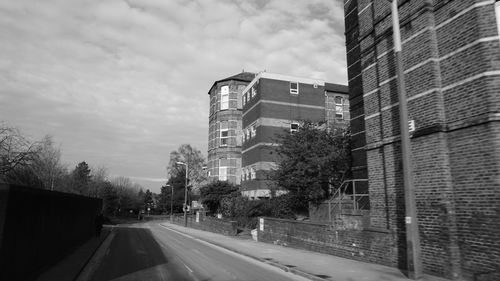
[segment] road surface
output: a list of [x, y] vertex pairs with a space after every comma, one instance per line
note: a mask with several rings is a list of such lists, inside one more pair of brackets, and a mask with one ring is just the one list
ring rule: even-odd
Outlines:
[[272, 266], [232, 252], [178, 232], [161, 226], [157, 222], [126, 227], [115, 227], [116, 234], [104, 258], [93, 276], [92, 281], [103, 281], [112, 280], [116, 281], [137, 280], [191, 280], [195, 281], [254, 280], [309, 280]]

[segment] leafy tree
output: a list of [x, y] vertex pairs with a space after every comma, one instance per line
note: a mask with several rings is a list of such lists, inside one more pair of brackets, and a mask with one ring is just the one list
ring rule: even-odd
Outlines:
[[[173, 186], [174, 191], [173, 202], [173, 211], [176, 212], [182, 212], [182, 207], [184, 203], [185, 183], [185, 179], [184, 170], [178, 170], [178, 171], [174, 176], [170, 176], [169, 180], [167, 181], [167, 185]], [[189, 203], [189, 198], [188, 201]]]
[[272, 177], [277, 185], [289, 191], [290, 194], [288, 200], [295, 211], [301, 212], [307, 210], [309, 202], [317, 204], [329, 196], [330, 186], [335, 187], [339, 187], [342, 182], [349, 174], [351, 165], [349, 141], [350, 137], [348, 131], [344, 130], [326, 130], [323, 123], [315, 123], [307, 121], [302, 121], [297, 132], [293, 134], [287, 133], [278, 136], [278, 143], [280, 143], [276, 150], [280, 159], [278, 167], [274, 172]]
[[78, 194], [84, 195], [88, 195], [89, 191], [91, 175], [90, 176], [91, 171], [88, 165], [85, 161], [83, 161], [78, 164], [72, 172], [72, 176], [74, 189]]
[[147, 207], [152, 207], [153, 203], [153, 195], [152, 193], [148, 188], [145, 193], [145, 195], [143, 201], [143, 202], [147, 209]]
[[172, 198], [171, 192], [172, 194], [172, 189], [170, 185], [167, 184], [162, 186], [160, 192], [158, 200], [158, 207], [161, 212], [170, 212], [171, 196]]
[[209, 212], [214, 213], [218, 212], [220, 207], [220, 203], [222, 199], [226, 196], [239, 190], [237, 186], [225, 181], [216, 181], [204, 186], [200, 188], [200, 194], [202, 202], [207, 208]]
[[177, 176], [182, 172], [185, 176], [185, 166], [176, 164], [176, 162], [182, 162], [188, 164], [188, 176], [189, 182], [188, 184], [192, 186], [193, 192], [198, 193], [199, 189], [204, 182], [205, 184], [207, 177], [205, 172], [203, 169], [206, 161], [200, 150], [193, 147], [189, 144], [182, 144], [177, 150], [170, 153], [170, 159], [169, 161], [168, 172], [171, 178]]

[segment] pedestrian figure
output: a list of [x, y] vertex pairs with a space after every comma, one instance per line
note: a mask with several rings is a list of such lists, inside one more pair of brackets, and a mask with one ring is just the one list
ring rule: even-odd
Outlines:
[[101, 231], [103, 226], [104, 218], [102, 214], [103, 213], [99, 214], [98, 214], [95, 219], [95, 224], [96, 236], [99, 237], [100, 237]]

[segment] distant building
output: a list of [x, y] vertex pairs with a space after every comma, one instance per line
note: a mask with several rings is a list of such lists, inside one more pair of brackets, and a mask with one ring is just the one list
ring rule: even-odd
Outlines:
[[240, 184], [241, 158], [241, 134], [242, 112], [241, 95], [246, 86], [256, 75], [248, 72], [243, 72], [215, 82], [208, 93], [210, 98], [209, 125], [208, 154], [208, 160], [207, 167], [209, 180], [212, 181], [216, 180], [227, 181], [234, 184]]
[[275, 152], [276, 142], [276, 135], [296, 131], [301, 120], [322, 121], [327, 121], [331, 127], [346, 127], [349, 122], [349, 103], [347, 86], [326, 83], [322, 80], [294, 77], [264, 72], [260, 72], [242, 92], [243, 118], [241, 184], [242, 194], [253, 199], [271, 197], [272, 182], [268, 178], [269, 172], [276, 167], [278, 159]]
[[[500, 43], [498, 26], [500, 21], [500, 2], [487, 0], [434, 1], [408, 0], [399, 2], [399, 13], [409, 118], [415, 125], [411, 140], [418, 224], [420, 229], [421, 250], [424, 273], [456, 280], [500, 280], [500, 102]], [[351, 114], [353, 173], [355, 179], [367, 179], [370, 199], [370, 228], [387, 232], [388, 239], [392, 239], [387, 248], [393, 258], [380, 261], [387, 265], [406, 268], [405, 210], [401, 155], [397, 85], [390, 2], [385, 0], [344, 0], [347, 57]]]

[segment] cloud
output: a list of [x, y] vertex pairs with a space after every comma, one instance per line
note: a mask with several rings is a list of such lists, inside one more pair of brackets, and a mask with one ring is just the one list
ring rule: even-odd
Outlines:
[[245, 1], [241, 0], [112, 0], [106, 1], [62, 0], [42, 1], [0, 1], [0, 118], [39, 138], [45, 134], [50, 134], [63, 145], [63, 158], [72, 166], [84, 160], [93, 165], [106, 165], [111, 173], [142, 178], [161, 178], [170, 152], [183, 143], [190, 143], [204, 152], [207, 148], [208, 116], [208, 90], [214, 81], [234, 74], [244, 69], [248, 71], [267, 71], [298, 76], [319, 78], [342, 84], [347, 82], [343, 28], [343, 5], [337, 1], [323, 0], [300, 1], [280, 0]]

